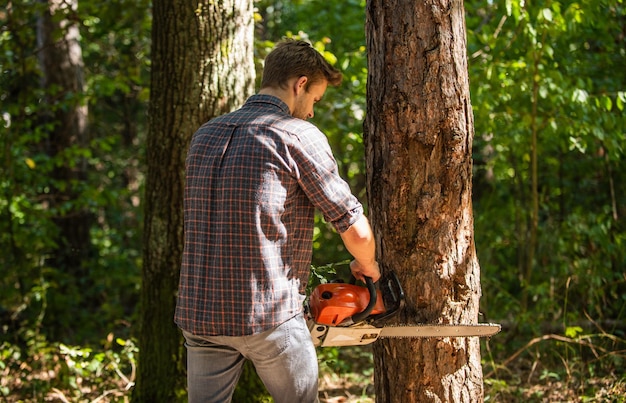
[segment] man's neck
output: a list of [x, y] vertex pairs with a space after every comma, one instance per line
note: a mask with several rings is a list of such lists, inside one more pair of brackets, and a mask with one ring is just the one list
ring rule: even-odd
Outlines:
[[269, 95], [274, 96], [278, 98], [288, 105], [291, 112], [293, 108], [293, 97], [288, 96], [290, 95], [288, 91], [277, 88], [267, 87], [260, 90], [257, 94], [264, 95]]
[[293, 87], [295, 84], [296, 79], [294, 77], [289, 83], [285, 89], [278, 87], [265, 87], [259, 90], [258, 94], [265, 95], [271, 95], [276, 97], [280, 99], [288, 106], [291, 113], [293, 113], [295, 105], [295, 95]]

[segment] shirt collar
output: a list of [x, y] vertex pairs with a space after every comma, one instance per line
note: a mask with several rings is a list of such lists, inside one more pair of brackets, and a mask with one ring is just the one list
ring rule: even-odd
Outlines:
[[290, 110], [287, 104], [277, 97], [272, 95], [262, 94], [255, 94], [246, 100], [246, 104], [258, 103], [269, 104], [277, 107], [281, 110], [287, 114], [291, 114]]

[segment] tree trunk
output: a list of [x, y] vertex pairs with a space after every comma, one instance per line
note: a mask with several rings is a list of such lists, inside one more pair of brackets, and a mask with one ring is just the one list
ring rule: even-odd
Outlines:
[[[469, 92], [463, 0], [368, 0], [366, 26], [368, 54], [367, 118], [365, 124], [369, 206], [369, 213], [378, 243], [378, 258], [384, 270], [395, 270], [406, 290], [407, 306], [397, 319], [402, 323], [468, 324], [477, 322], [480, 292], [479, 267], [475, 252], [471, 195], [473, 121]], [[482, 372], [479, 340], [475, 338], [444, 338], [440, 339], [387, 339], [376, 343], [374, 348], [376, 395], [379, 402], [478, 402], [483, 400]]]
[[41, 0], [41, 14], [37, 21], [38, 56], [42, 74], [41, 80], [46, 96], [46, 109], [43, 119], [51, 128], [48, 136], [42, 144], [46, 152], [54, 162], [50, 177], [49, 206], [55, 213], [54, 221], [58, 229], [57, 246], [47, 260], [47, 264], [58, 271], [60, 277], [56, 291], [48, 296], [48, 307], [46, 318], [48, 335], [53, 338], [61, 336], [50, 332], [59, 331], [65, 336], [80, 325], [80, 318], [67, 315], [67, 304], [63, 302], [56, 303], [56, 298], [80, 298], [76, 303], [88, 310], [96, 311], [98, 304], [92, 296], [80, 294], [85, 282], [89, 277], [89, 268], [85, 261], [92, 256], [90, 232], [93, 217], [80, 200], [87, 173], [86, 162], [79, 153], [72, 152], [72, 148], [84, 150], [87, 146], [87, 120], [88, 110], [84, 96], [83, 60], [78, 27], [73, 16], [78, 6], [77, 0]]
[[143, 402], [166, 402], [177, 401], [176, 392], [184, 383], [183, 345], [180, 334], [173, 321], [183, 245], [183, 211], [184, 163], [191, 136], [202, 123], [241, 105], [254, 90], [253, 31], [253, 15], [252, 0], [209, 1], [182, 1], [154, 0], [153, 7], [151, 95], [149, 110], [149, 130], [147, 144], [147, 171], [145, 201], [144, 256], [142, 278], [138, 374], [133, 400]]

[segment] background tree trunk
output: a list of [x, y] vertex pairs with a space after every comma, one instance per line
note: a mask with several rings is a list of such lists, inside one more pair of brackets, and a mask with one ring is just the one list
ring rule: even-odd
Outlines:
[[46, 109], [42, 115], [43, 122], [51, 126], [48, 136], [42, 143], [42, 148], [55, 162], [49, 179], [49, 207], [54, 213], [54, 222], [59, 231], [55, 241], [56, 247], [45, 263], [57, 270], [53, 282], [57, 285], [48, 295], [48, 308], [46, 312], [45, 322], [49, 337], [71, 334], [83, 322], [80, 318], [68, 315], [67, 311], [54, 309], [58, 306], [66, 308], [65, 303], [55, 303], [56, 299], [80, 296], [80, 300], [74, 301], [76, 306], [95, 312], [99, 306], [93, 295], [79, 295], [89, 277], [89, 268], [86, 262], [92, 253], [90, 233], [93, 217], [80, 200], [87, 178], [87, 167], [81, 151], [87, 148], [87, 122], [88, 108], [85, 100], [82, 51], [79, 41], [79, 29], [74, 17], [78, 4], [77, 0], [50, 0], [41, 2], [41, 14], [37, 21], [38, 56], [42, 74], [41, 80], [46, 96], [45, 103]]
[[[473, 120], [469, 92], [463, 0], [368, 0], [366, 25], [368, 56], [367, 116], [365, 126], [370, 215], [378, 243], [378, 258], [384, 270], [396, 270], [406, 291], [407, 306], [398, 319], [401, 323], [477, 323], [480, 290], [479, 267], [475, 253], [471, 196]], [[376, 392], [377, 400], [383, 402], [479, 402], [483, 397], [479, 339], [475, 338], [417, 339], [385, 340], [374, 345]]]
[[241, 105], [254, 89], [253, 34], [253, 9], [251, 0], [213, 1], [179, 1], [155, 0], [153, 6], [151, 97], [149, 111], [149, 131], [147, 145], [147, 169], [145, 204], [144, 253], [142, 280], [139, 347], [140, 351], [136, 387], [132, 400], [144, 402], [165, 402], [176, 401], [176, 389], [184, 385], [183, 345], [179, 331], [173, 321], [183, 243], [183, 215], [184, 163], [191, 136], [202, 123]]

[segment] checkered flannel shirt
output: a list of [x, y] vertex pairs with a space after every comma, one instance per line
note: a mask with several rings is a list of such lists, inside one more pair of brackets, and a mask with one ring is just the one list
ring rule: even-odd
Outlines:
[[312, 124], [291, 116], [288, 106], [278, 98], [267, 95], [254, 95], [237, 111], [209, 121], [194, 134], [186, 161], [186, 178], [184, 198], [184, 249], [175, 321], [182, 329], [197, 335], [215, 335], [242, 336], [261, 332], [277, 326], [301, 312], [310, 270], [315, 207], [321, 211], [326, 221], [332, 224], [339, 233], [347, 230], [363, 213], [363, 207], [352, 194], [348, 185], [338, 174], [337, 165], [325, 135]]

